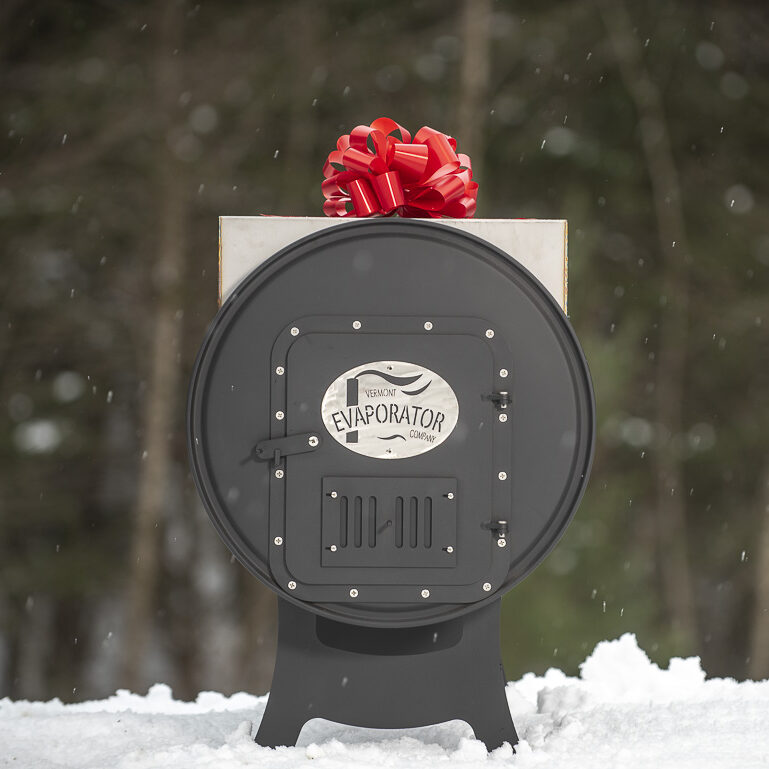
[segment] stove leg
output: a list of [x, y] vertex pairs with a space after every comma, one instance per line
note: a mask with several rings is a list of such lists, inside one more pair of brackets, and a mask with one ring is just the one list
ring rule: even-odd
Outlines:
[[437, 724], [456, 719], [464, 720], [473, 728], [476, 737], [492, 750], [507, 742], [515, 746], [517, 737], [505, 696], [505, 678], [499, 655], [499, 600], [460, 618], [418, 628], [382, 629], [362, 627], [326, 620], [280, 599], [278, 651], [272, 689], [255, 741], [264, 746], [294, 745], [305, 722], [320, 717], [337, 723], [372, 728], [397, 729]]
[[260, 745], [265, 747], [294, 746], [307, 719], [298, 713], [293, 698], [282, 698], [271, 693], [261, 722], [259, 726], [255, 740]]
[[505, 700], [504, 707], [489, 708], [481, 714], [477, 712], [459, 717], [472, 728], [476, 739], [484, 743], [488, 751], [494, 750], [506, 742], [514, 748], [519, 740]]

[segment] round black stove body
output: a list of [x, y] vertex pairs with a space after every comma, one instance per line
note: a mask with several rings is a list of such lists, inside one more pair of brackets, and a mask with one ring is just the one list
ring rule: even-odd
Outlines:
[[522, 265], [488, 243], [447, 226], [420, 221], [378, 220], [333, 226], [290, 245], [259, 266], [238, 285], [212, 322], [195, 365], [189, 397], [188, 430], [193, 476], [212, 521], [230, 549], [249, 570], [284, 599], [331, 620], [372, 627], [416, 627], [447, 621], [492, 602], [532, 571], [559, 539], [579, 503], [589, 472], [594, 440], [594, 403], [588, 368], [571, 326], [554, 298]]

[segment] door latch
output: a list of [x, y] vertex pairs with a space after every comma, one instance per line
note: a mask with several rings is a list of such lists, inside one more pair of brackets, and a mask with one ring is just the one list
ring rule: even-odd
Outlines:
[[272, 439], [268, 439], [258, 442], [252, 449], [249, 455], [241, 464], [251, 461], [273, 461], [276, 466], [281, 464], [284, 457], [315, 451], [321, 446], [321, 437], [314, 433], [290, 435]]

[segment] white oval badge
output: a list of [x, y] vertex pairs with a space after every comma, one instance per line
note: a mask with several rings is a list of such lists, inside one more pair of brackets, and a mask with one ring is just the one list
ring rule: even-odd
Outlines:
[[369, 457], [383, 459], [400, 459], [416, 456], [435, 448], [447, 439], [457, 425], [459, 405], [454, 391], [442, 377], [427, 368], [411, 363], [399, 361], [378, 361], [358, 366], [343, 373], [329, 386], [322, 400], [321, 411], [323, 421], [328, 432], [341, 444], [352, 451]]

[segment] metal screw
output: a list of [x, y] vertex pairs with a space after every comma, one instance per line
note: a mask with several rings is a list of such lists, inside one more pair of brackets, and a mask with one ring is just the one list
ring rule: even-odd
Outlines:
[[331, 498], [335, 498], [334, 499], [338, 497], [338, 493], [335, 491], [331, 491], [330, 494]]
[[351, 588], [349, 592], [350, 597], [354, 598], [358, 597], [358, 590], [354, 588]]
[[485, 582], [482, 587], [485, 592], [487, 592], [491, 591], [492, 586], [491, 585], [489, 582]]
[[284, 412], [280, 410], [278, 410], [275, 414], [275, 418], [278, 420], [283, 420], [285, 416]]
[[449, 492], [446, 496], [449, 500], [453, 500], [454, 498], [454, 494], [453, 492]]
[[274, 544], [277, 546], [281, 546], [283, 543], [283, 538], [277, 535], [274, 539]]
[[507, 415], [508, 414], [500, 413], [498, 417], [499, 421], [503, 423], [507, 421], [508, 418]]
[[360, 329], [362, 324], [361, 323], [359, 320], [355, 320], [352, 324], [353, 328], [356, 330]]
[[433, 326], [433, 323], [429, 321], [424, 322], [424, 326], [425, 330], [432, 330]]
[[448, 546], [445, 548], [446, 552], [450, 554], [454, 552], [454, 550], [453, 546]]
[[423, 589], [421, 592], [422, 599], [423, 598], [429, 598], [430, 594], [430, 591], [427, 589]]
[[299, 328], [297, 327], [292, 327], [290, 330], [291, 335], [293, 336], [297, 336], [299, 333]]
[[502, 379], [507, 377], [509, 373], [507, 369], [503, 368], [499, 370], [499, 375]]
[[332, 552], [336, 552], [337, 550], [337, 546], [335, 545], [331, 545], [329, 548], [330, 551]]
[[319, 442], [319, 441], [318, 437], [313, 435], [308, 438], [308, 445], [312, 447], [314, 447], [318, 446]]
[[506, 472], [502, 471], [498, 473], [498, 479], [501, 481], [503, 481], [507, 479], [507, 475]]
[[490, 339], [494, 337], [494, 330], [490, 329], [487, 329], [485, 333], [486, 337]]
[[277, 366], [275, 372], [277, 375], [282, 376], [285, 372], [285, 370], [283, 366]]
[[281, 469], [277, 469], [274, 474], [277, 479], [282, 479], [284, 476], [284, 471]]
[[288, 588], [291, 590], [295, 590], [297, 585], [295, 581], [294, 582], [293, 580], [288, 582]]
[[497, 540], [497, 543], [498, 547], [503, 548], [506, 546], [506, 540], [503, 538], [501, 538]]

